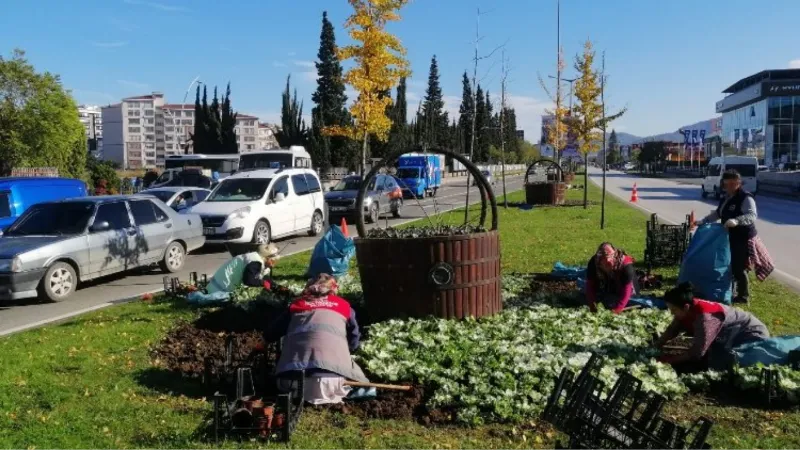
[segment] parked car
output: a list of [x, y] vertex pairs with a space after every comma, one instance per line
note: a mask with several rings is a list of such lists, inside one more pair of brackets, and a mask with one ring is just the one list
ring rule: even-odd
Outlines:
[[4, 229], [10, 225], [31, 206], [41, 202], [54, 201], [72, 197], [84, 197], [88, 195], [86, 183], [81, 180], [65, 178], [39, 177], [10, 177], [8, 178], [0, 178], [0, 230]]
[[[396, 180], [390, 175], [379, 174], [369, 182], [364, 200], [364, 207], [365, 221], [369, 223], [376, 223], [382, 213], [391, 213], [396, 219], [401, 216], [403, 200], [401, 195], [397, 196], [399, 186]], [[331, 224], [338, 224], [343, 216], [348, 219], [351, 223], [355, 220], [356, 212], [355, 206], [358, 192], [362, 184], [362, 176], [347, 176], [336, 185], [330, 188], [329, 192], [325, 193], [325, 199], [328, 209], [328, 216]]]
[[[481, 173], [490, 185], [494, 186], [495, 184], [495, 180], [492, 174], [489, 170], [482, 170]], [[477, 186], [478, 181], [475, 179], [473, 179], [472, 186]]]
[[79, 283], [107, 275], [157, 263], [166, 272], [177, 272], [184, 266], [186, 254], [204, 245], [201, 222], [199, 216], [177, 213], [155, 198], [132, 196], [105, 196], [77, 198], [37, 204], [28, 209], [0, 238], [0, 299], [17, 299], [37, 297], [54, 301], [63, 301], [73, 294]]
[[141, 191], [136, 195], [148, 195], [156, 197], [174, 210], [180, 212], [184, 212], [193, 206], [201, 202], [207, 198], [211, 191], [207, 189], [180, 187], [162, 187]]
[[191, 212], [200, 215], [208, 243], [268, 243], [276, 238], [305, 232], [314, 237], [324, 230], [324, 198], [318, 175], [312, 169], [288, 168], [252, 170], [237, 173], [228, 177], [215, 188], [206, 200], [191, 208]]
[[757, 175], [758, 169], [758, 159], [754, 157], [736, 156], [726, 156], [722, 157], [714, 157], [709, 161], [707, 172], [701, 187], [701, 194], [704, 199], [710, 194], [713, 194], [716, 199], [720, 199], [723, 194], [722, 183], [722, 176], [726, 171], [735, 170], [741, 175], [744, 188], [753, 194], [756, 194], [758, 189]]

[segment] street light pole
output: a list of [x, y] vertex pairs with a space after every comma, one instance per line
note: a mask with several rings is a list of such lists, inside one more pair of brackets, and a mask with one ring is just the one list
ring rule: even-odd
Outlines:
[[[199, 75], [193, 79], [189, 85], [185, 93], [183, 100], [181, 104], [181, 110], [183, 110], [190, 91], [195, 84], [199, 85], [204, 83], [200, 79]], [[178, 138], [177, 129], [177, 123], [175, 124], [176, 136], [176, 145], [180, 145], [180, 141]], [[173, 117], [173, 122], [175, 122], [174, 115]], [[197, 119], [195, 116], [193, 121]], [[186, 149], [188, 152], [188, 145]]]

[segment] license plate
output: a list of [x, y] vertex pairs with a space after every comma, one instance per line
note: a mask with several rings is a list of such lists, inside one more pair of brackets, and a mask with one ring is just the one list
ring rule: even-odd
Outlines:
[[340, 207], [333, 206], [335, 207], [330, 207], [330, 211], [333, 211], [337, 212], [341, 211], [345, 211], [348, 209], [345, 207]]
[[212, 227], [205, 227], [207, 228], [203, 228], [203, 234], [206, 235], [212, 235], [216, 234], [216, 229]]

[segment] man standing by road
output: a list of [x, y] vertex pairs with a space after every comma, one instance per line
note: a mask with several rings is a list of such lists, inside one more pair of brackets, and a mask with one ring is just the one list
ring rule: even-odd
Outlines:
[[767, 278], [774, 269], [773, 262], [762, 241], [758, 236], [755, 224], [757, 217], [756, 203], [753, 195], [742, 188], [742, 182], [740, 174], [735, 171], [727, 171], [722, 175], [723, 189], [726, 194], [721, 200], [716, 210], [711, 213], [696, 225], [711, 223], [720, 220], [729, 233], [732, 275], [736, 282], [736, 295], [733, 299], [734, 303], [748, 303], [750, 297], [748, 271], [754, 270], [760, 282]]

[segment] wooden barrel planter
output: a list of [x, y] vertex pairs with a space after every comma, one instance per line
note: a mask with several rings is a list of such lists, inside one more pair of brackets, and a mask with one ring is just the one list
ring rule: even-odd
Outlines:
[[563, 205], [565, 201], [567, 186], [567, 182], [557, 180], [563, 180], [564, 176], [560, 168], [557, 164], [553, 163], [548, 164], [545, 175], [541, 181], [533, 180], [532, 176], [536, 167], [542, 163], [547, 163], [548, 161], [543, 160], [532, 163], [527, 169], [525, 177], [525, 183], [526, 203], [532, 205]]
[[366, 306], [371, 320], [379, 321], [395, 318], [420, 318], [430, 316], [448, 319], [478, 318], [495, 314], [502, 310], [500, 240], [497, 228], [497, 206], [493, 191], [477, 167], [461, 155], [443, 150], [433, 150], [429, 152], [444, 154], [463, 163], [478, 182], [482, 200], [481, 226], [485, 226], [487, 203], [491, 206], [492, 219], [490, 231], [461, 235], [408, 238], [368, 238], [364, 225], [363, 204], [367, 181], [376, 175], [379, 169], [396, 161], [406, 151], [399, 151], [388, 156], [367, 175], [357, 198], [357, 225], [359, 237], [355, 239], [356, 255]]

